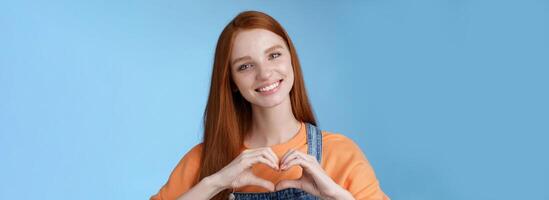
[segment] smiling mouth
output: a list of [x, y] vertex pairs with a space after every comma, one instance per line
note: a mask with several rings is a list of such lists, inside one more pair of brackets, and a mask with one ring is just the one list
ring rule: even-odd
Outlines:
[[279, 87], [283, 80], [284, 79], [281, 79], [269, 85], [264, 87], [255, 89], [256, 92], [268, 92], [273, 90]]

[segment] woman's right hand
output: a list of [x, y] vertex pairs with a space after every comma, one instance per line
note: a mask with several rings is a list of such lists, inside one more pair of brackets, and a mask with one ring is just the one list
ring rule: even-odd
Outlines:
[[275, 187], [272, 182], [258, 177], [252, 173], [252, 166], [257, 163], [262, 163], [267, 165], [271, 167], [276, 170], [279, 170], [279, 162], [278, 158], [271, 148], [267, 147], [262, 148], [248, 149], [244, 151], [230, 163], [226, 166], [216, 173], [211, 176], [217, 177], [213, 180], [219, 181], [218, 184], [220, 184], [222, 188], [237, 188], [248, 185], [253, 185], [262, 187], [267, 189], [270, 191], [274, 191]]

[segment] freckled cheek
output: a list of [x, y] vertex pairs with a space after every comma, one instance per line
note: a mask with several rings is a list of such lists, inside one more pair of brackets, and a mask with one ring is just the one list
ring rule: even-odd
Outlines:
[[253, 87], [254, 80], [253, 76], [251, 76], [247, 74], [247, 75], [233, 77], [233, 79], [237, 87], [242, 90], [243, 89], [249, 89]]
[[277, 70], [281, 72], [285, 72], [283, 73], [286, 74], [292, 71], [292, 65], [290, 61], [288, 60], [283, 60], [273, 63], [276, 67]]

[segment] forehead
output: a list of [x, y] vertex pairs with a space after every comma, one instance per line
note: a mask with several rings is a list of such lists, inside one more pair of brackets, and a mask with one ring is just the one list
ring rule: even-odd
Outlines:
[[284, 39], [278, 35], [268, 30], [262, 29], [251, 29], [241, 31], [237, 34], [233, 42], [233, 46], [231, 56], [233, 58], [250, 55], [248, 56], [262, 55], [264, 50], [274, 45], [279, 44], [286, 48]]

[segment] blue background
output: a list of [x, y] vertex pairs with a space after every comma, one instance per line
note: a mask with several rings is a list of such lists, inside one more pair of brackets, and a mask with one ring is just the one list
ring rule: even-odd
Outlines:
[[549, 105], [549, 2], [545, 0], [457, 0], [275, 1], [27, 1], [3, 0], [0, 7], [0, 199], [146, 199], [161, 187], [178, 161], [201, 137], [201, 120], [208, 92], [215, 44], [222, 29], [238, 12], [250, 9], [264, 11], [277, 19], [287, 29], [298, 50], [310, 98], [321, 127], [326, 130], [345, 134], [361, 146], [374, 168], [384, 191], [394, 199], [549, 199]]

